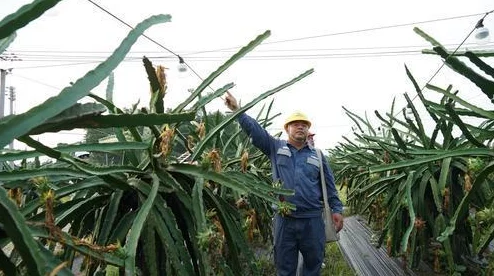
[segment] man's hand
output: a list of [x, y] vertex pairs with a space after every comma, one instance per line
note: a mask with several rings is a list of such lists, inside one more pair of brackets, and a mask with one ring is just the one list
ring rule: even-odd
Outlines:
[[339, 232], [343, 227], [343, 219], [344, 221], [342, 214], [337, 213], [333, 213], [332, 216], [333, 222], [335, 226], [336, 230], [336, 232]]
[[228, 91], [226, 92], [225, 101], [225, 105], [232, 111], [236, 111], [239, 107], [237, 101], [233, 95]]

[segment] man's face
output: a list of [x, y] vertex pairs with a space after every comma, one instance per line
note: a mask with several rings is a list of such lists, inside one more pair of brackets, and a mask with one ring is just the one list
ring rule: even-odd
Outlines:
[[314, 147], [315, 146], [313, 134], [307, 136], [307, 140], [308, 144]]
[[287, 133], [290, 139], [296, 141], [301, 142], [305, 142], [306, 139], [308, 134], [309, 127], [307, 122], [303, 121], [296, 121], [289, 123], [287, 129]]

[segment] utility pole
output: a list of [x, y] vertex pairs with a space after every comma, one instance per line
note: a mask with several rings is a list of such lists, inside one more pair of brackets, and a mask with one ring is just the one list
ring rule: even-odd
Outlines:
[[[5, 83], [7, 71], [4, 69], [0, 69], [0, 118], [1, 120], [4, 116], [5, 98], [6, 93], [5, 88]], [[2, 171], [4, 170], [4, 166], [0, 163], [0, 171]]]
[[5, 111], [4, 113], [5, 105], [5, 94], [6, 96], [5, 86], [7, 71], [4, 69], [0, 69], [0, 119], [4, 117]]
[[[15, 88], [12, 86], [10, 86], [9, 89], [10, 110], [10, 115], [13, 115], [14, 113], [14, 102], [16, 99]], [[12, 151], [14, 148], [13, 142], [14, 144], [14, 142], [13, 139], [9, 145], [9, 147]]]
[[16, 99], [15, 87], [11, 86], [9, 88], [9, 92], [10, 108], [10, 115], [13, 115], [14, 113], [14, 102]]

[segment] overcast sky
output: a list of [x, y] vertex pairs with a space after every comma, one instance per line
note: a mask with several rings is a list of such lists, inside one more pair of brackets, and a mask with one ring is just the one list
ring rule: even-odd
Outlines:
[[[453, 51], [467, 36], [484, 13], [494, 9], [493, 0], [471, 1], [438, 0], [434, 1], [247, 1], [183, 1], [145, 0], [139, 1], [91, 0], [132, 26], [155, 14], [171, 14], [172, 22], [152, 26], [145, 34], [166, 48], [182, 56], [201, 78], [206, 78], [240, 48], [268, 29], [272, 34], [264, 43], [218, 78], [211, 86], [215, 90], [232, 81], [237, 85], [231, 92], [244, 103], [312, 68], [316, 72], [296, 84], [276, 94], [273, 113], [282, 113], [270, 130], [273, 134], [281, 129], [283, 119], [295, 110], [304, 111], [312, 120], [316, 143], [320, 148], [330, 148], [343, 141], [342, 136], [350, 136], [353, 123], [345, 114], [342, 106], [362, 116], [366, 114], [375, 122], [374, 109], [384, 113], [390, 110], [392, 100], [396, 97], [397, 109], [405, 107], [403, 93], [408, 92], [413, 98], [416, 94], [405, 73], [406, 64], [422, 87], [442, 65], [442, 60], [436, 56], [419, 54], [421, 49], [430, 48], [429, 44], [412, 31], [417, 26]], [[0, 69], [13, 68], [7, 78], [7, 85], [16, 87], [15, 112], [21, 113], [59, 93], [61, 89], [93, 68], [113, 51], [129, 31], [129, 28], [86, 0], [65, 0], [40, 18], [18, 32], [17, 38], [5, 54], [17, 56], [21, 61], [0, 62]], [[178, 60], [168, 51], [143, 37], [133, 47], [128, 59], [115, 70], [115, 103], [121, 107], [129, 107], [140, 100], [141, 105], [146, 106], [149, 100], [149, 87], [141, 59], [144, 54], [156, 65], [166, 65], [169, 87], [165, 102], [166, 107], [174, 107], [188, 96], [188, 89], [196, 87], [202, 80], [190, 71], [179, 74], [177, 70]], [[452, 84], [467, 99], [481, 103], [487, 101], [476, 87], [444, 67], [430, 83], [442, 87]], [[57, 142], [74, 142], [83, 138], [83, 130], [40, 137], [41, 142], [53, 145]], [[0, 14], [2, 18], [30, 1], [14, 0], [2, 0]], [[480, 47], [493, 48], [493, 42], [479, 47], [472, 35], [464, 44], [472, 50]], [[207, 107], [207, 111], [228, 110], [218, 98]], [[484, 24], [494, 31], [494, 13], [486, 17]], [[93, 92], [104, 97], [106, 81]], [[428, 91], [425, 95], [437, 99], [437, 93]], [[248, 113], [255, 116], [262, 103]], [[24, 148], [19, 142], [15, 148]]]

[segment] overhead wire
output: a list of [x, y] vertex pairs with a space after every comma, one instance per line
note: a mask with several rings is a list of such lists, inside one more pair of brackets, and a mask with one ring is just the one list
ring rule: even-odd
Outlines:
[[46, 83], [32, 78], [20, 75], [16, 73], [12, 72], [11, 75], [17, 77], [33, 82], [50, 88], [58, 90], [62, 90], [60, 88]]
[[[431, 81], [435, 78], [445, 65], [449, 58], [455, 55], [456, 53], [465, 42], [476, 29], [478, 23], [474, 26], [474, 27], [466, 36], [461, 43], [457, 46], [455, 50], [448, 55], [443, 61], [439, 67], [432, 75], [429, 79], [422, 87], [420, 90], [420, 94]], [[483, 16], [478, 22], [479, 22], [483, 21], [490, 13], [494, 12], [494, 10], [493, 10], [486, 12]], [[395, 116], [407, 108], [408, 105], [407, 105], [394, 115]], [[418, 97], [419, 93], [418, 93], [412, 98], [411, 102], [412, 102]]]
[[[340, 32], [325, 34], [310, 36], [294, 38], [261, 43], [263, 44], [260, 45], [275, 44], [312, 39], [340, 35], [372, 31], [407, 26], [428, 23], [466, 18], [483, 14], [481, 13], [477, 13], [475, 14], [464, 15], [449, 17], [419, 21], [412, 22], [399, 24], [395, 24], [370, 28], [367, 28]], [[91, 0], [86, 0], [98, 8], [123, 24], [132, 29], [134, 28], [129, 24], [111, 12], [100, 5]], [[175, 56], [181, 58], [178, 54], [173, 51], [150, 37], [144, 34], [143, 36], [160, 47], [164, 49]], [[230, 47], [221, 49], [201, 51], [190, 53], [187, 55], [192, 55], [202, 53], [213, 52], [217, 52], [221, 51], [238, 49], [240, 47]], [[185, 65], [198, 77], [202, 80], [203, 79], [188, 63], [184, 61]], [[289, 59], [299, 57], [297, 56], [286, 56], [285, 58]], [[354, 56], [357, 57], [367, 57], [367, 55], [363, 55], [361, 56]], [[279, 56], [274, 59], [281, 59]], [[249, 57], [245, 57], [246, 60]], [[257, 59], [261, 59], [258, 56]], [[302, 57], [303, 60], [306, 57]]]
[[89, 62], [82, 62], [72, 63], [54, 64], [46, 65], [28, 66], [10, 67], [8, 68], [11, 69], [17, 69], [15, 70], [24, 69], [35, 69], [44, 68], [59, 67], [63, 67], [80, 65], [84, 65], [96, 63], [100, 63], [100, 61], [91, 61]]
[[[364, 47], [360, 46], [358, 47], [347, 47], [325, 48], [305, 48], [283, 49], [259, 49], [255, 52], [286, 52], [313, 51], [317, 52], [319, 51], [323, 51], [364, 50], [390, 49], [405, 48], [424, 48], [430, 46], [425, 44], [423, 45], [405, 45], [383, 46]], [[16, 49], [12, 50], [7, 50], [6, 53], [12, 52], [13, 53], [21, 53], [56, 54], [54, 53], [63, 54], [111, 54], [111, 51], [98, 51], [76, 50], [37, 50]], [[161, 53], [161, 51], [145, 51], [141, 50], [137, 51], [130, 50], [128, 54], [148, 54]], [[216, 52], [220, 53], [225, 52], [233, 52], [238, 48], [232, 49], [220, 49], [212, 51], [203, 51], [208, 53], [211, 52]], [[481, 48], [486, 45], [480, 46], [475, 43], [466, 43], [464, 47], [471, 46]], [[455, 47], [459, 45], [456, 43], [450, 43], [448, 44], [443, 44], [443, 46]], [[190, 55], [196, 54], [201, 52], [194, 51], [186, 53]], [[485, 44], [488, 45], [493, 45], [493, 42]]]
[[[403, 50], [399, 51], [387, 51], [365, 52], [353, 52], [331, 53], [301, 53], [289, 54], [267, 55], [257, 55], [247, 56], [242, 59], [243, 61], [254, 60], [279, 60], [312, 59], [316, 60], [320, 59], [343, 58], [355, 58], [384, 57], [401, 56], [420, 55], [422, 54], [421, 50]], [[98, 56], [72, 56], [62, 55], [58, 56], [54, 55], [28, 55], [21, 55], [22, 61], [35, 62], [62, 62], [85, 61], [83, 62], [64, 64], [40, 65], [11, 67], [11, 69], [23, 69], [40, 68], [77, 65], [88, 64], [102, 62], [104, 59]], [[198, 56], [189, 58], [189, 60], [199, 61], [219, 61], [224, 60], [223, 56]], [[134, 57], [130, 56], [125, 58], [122, 62], [135, 62], [140, 61], [141, 57]], [[148, 56], [148, 58], [157, 60], [173, 58], [166, 56]], [[490, 49], [483, 46], [483, 50]], [[472, 50], [475, 48], [471, 48], [468, 50]], [[101, 58], [101, 60], [97, 60], [97, 58]]]
[[[365, 32], [387, 29], [421, 24], [428, 23], [450, 20], [465, 18], [476, 16], [483, 14], [484, 13], [477, 13], [473, 14], [457, 16], [444, 18], [428, 20], [413, 22], [399, 24], [395, 24], [362, 29], [346, 31], [325, 34], [310, 36], [279, 40], [269, 42], [265, 42], [260, 45], [276, 44], [290, 42], [326, 37]], [[212, 50], [207, 50], [194, 52], [188, 54], [197, 54], [210, 52], [214, 52], [228, 50], [234, 50], [239, 48], [238, 46], [236, 47], [231, 47], [223, 48]]]
[[[402, 51], [372, 52], [341, 53], [319, 53], [297, 54], [260, 55], [248, 56], [243, 59], [248, 60], [281, 60], [279, 59], [289, 60], [299, 58], [305, 59], [306, 58], [317, 59], [321, 58], [322, 59], [332, 57], [341, 57], [364, 56], [375, 56], [379, 57], [389, 55], [398, 55], [419, 54], [422, 52], [416, 50], [406, 50]], [[43, 62], [50, 61], [63, 62], [84, 61], [88, 63], [99, 62], [105, 60], [102, 58], [98, 60], [98, 56], [89, 58], [82, 57], [60, 56], [56, 58], [50, 57], [25, 57], [22, 61], [37, 62]], [[221, 56], [204, 56], [200, 57], [195, 57], [188, 60], [198, 61], [205, 60], [222, 60], [225, 58]], [[135, 62], [139, 61], [140, 57], [128, 57], [123, 60], [123, 62]], [[161, 56], [148, 56], [148, 58], [155, 59], [168, 59], [171, 57]]]
[[[480, 15], [481, 13], [449, 17], [405, 23], [382, 26], [341, 32], [310, 36], [266, 42], [260, 45], [274, 44], [311, 39], [331, 36], [364, 32], [407, 26], [412, 25], [428, 23], [465, 18]], [[369, 53], [344, 53], [328, 55], [307, 55], [303, 56], [299, 55], [255, 56], [244, 57], [243, 60], [271, 60], [294, 59], [338, 58], [338, 56], [345, 57], [361, 58], [366, 58], [370, 56], [376, 57], [389, 56], [393, 56], [403, 54], [404, 52], [373, 52]], [[92, 4], [112, 17], [133, 30], [132, 26], [117, 16], [100, 5], [91, 0], [87, 0]], [[143, 36], [176, 57], [182, 58], [178, 54], [168, 48], [145, 34]], [[200, 53], [215, 52], [238, 49], [238, 47], [231, 47], [214, 50], [201, 51], [189, 53], [188, 55], [192, 55]], [[220, 57], [196, 57], [192, 60], [216, 60]], [[189, 69], [198, 77], [202, 80], [203, 79], [188, 63], [184, 62]], [[362, 49], [379, 49], [380, 47], [361, 47], [357, 48], [348, 48], [353, 50]], [[15, 69], [34, 68], [44, 68], [41, 66], [33, 66], [29, 67], [18, 67]], [[28, 60], [26, 57], [26, 61], [44, 61], [34, 59]], [[404, 53], [410, 56], [412, 51], [408, 51]], [[282, 51], [304, 51], [302, 50], [290, 50], [281, 50]], [[386, 48], [401, 48], [401, 46], [391, 47], [384, 47]], [[124, 60], [127, 61], [134, 59], [130, 57]], [[154, 58], [172, 58], [170, 57], [151, 57]], [[91, 61], [87, 63], [95, 63], [100, 61]], [[62, 64], [52, 65], [53, 66], [63, 66]], [[84, 53], [91, 53], [91, 51], [84, 51]], [[280, 51], [280, 50], [267, 50], [270, 51]], [[415, 47], [413, 46], [403, 46], [406, 47]], [[56, 60], [60, 62], [65, 60]], [[78, 64], [69, 64], [72, 65], [80, 65]]]
[[[91, 0], [86, 0], [91, 3], [118, 21], [125, 25], [131, 29], [133, 29], [135, 28], [121, 19], [120, 18], [98, 4]], [[178, 57], [179, 55], [174, 52], [160, 43], [146, 35], [147, 34], [142, 34], [142, 36], [146, 38], [160, 47], [164, 49], [170, 53]]]
[[[332, 36], [348, 34], [364, 32], [386, 29], [406, 26], [427, 23], [463, 18], [480, 15], [481, 14], [470, 14], [472, 15], [459, 16], [444, 18], [440, 19], [428, 20], [410, 23], [399, 24], [370, 28], [361, 29], [357, 30], [340, 32], [320, 35], [303, 37], [298, 38], [281, 40], [269, 42], [264, 42], [263, 45], [271, 44], [291, 42], [325, 37]], [[431, 77], [421, 89], [421, 93], [425, 88], [435, 77], [441, 70], [444, 66], [447, 60], [459, 50], [459, 49], [465, 42], [471, 34], [475, 31], [476, 27], [474, 27], [465, 38], [447, 58], [443, 61], [441, 65], [434, 73]], [[92, 3], [112, 16], [129, 27], [134, 28], [128, 24], [100, 6], [95, 3], [91, 0], [87, 0]], [[157, 44], [166, 50], [175, 55], [182, 61], [184, 60], [179, 56], [165, 47], [143, 34], [143, 36], [149, 39]], [[203, 80], [188, 64], [184, 62], [191, 71], [195, 74], [202, 80]], [[494, 11], [494, 10], [485, 13], [481, 20], [485, 19], [486, 16]], [[413, 102], [418, 95], [418, 94], [413, 97], [411, 101]], [[402, 110], [407, 107], [405, 106]]]
[[468, 15], [458, 16], [444, 18], [428, 20], [414, 22], [408, 23], [396, 24], [384, 26], [368, 28], [361, 29], [348, 31], [345, 31], [333, 33], [318, 35], [302, 37], [298, 38], [281, 40], [263, 43], [266, 44], [274, 44], [281, 43], [298, 41], [325, 37], [342, 35], [358, 33], [372, 31], [409, 26], [427, 23], [458, 19], [476, 16], [483, 14], [484, 13], [478, 13], [476, 14], [472, 14]]
[[[164, 46], [160, 43], [153, 39], [143, 33], [142, 36], [146, 38], [160, 47], [179, 58], [180, 62], [185, 64], [197, 77], [203, 81], [205, 80], [178, 54], [168, 48]], [[91, 0], [86, 0], [91, 3], [97, 7], [117, 20], [132, 29], [134, 29], [131, 25], [127, 23], [109, 11]], [[207, 87], [209, 87], [214, 91], [210, 86]]]
[[[416, 22], [390, 25], [349, 31], [302, 37], [268, 42], [264, 42], [263, 45], [272, 44], [291, 42], [340, 35], [364, 32], [400, 27], [412, 25], [464, 18], [481, 15], [481, 13], [467, 15], [450, 17], [437, 19], [420, 21]], [[380, 52], [351, 54], [345, 53], [337, 55], [336, 54], [316, 55], [288, 55], [268, 56], [246, 57], [243, 59], [284, 59], [307, 58], [327, 58], [350, 57], [379, 57], [393, 55], [400, 55], [404, 54], [408, 55], [413, 54], [417, 51], [397, 51], [393, 52]], [[475, 30], [475, 27], [467, 36], [443, 62], [441, 65], [422, 88], [421, 91], [431, 82], [444, 66], [448, 58], [456, 53], [466, 40]], [[32, 68], [39, 68], [60, 66], [77, 65], [101, 62], [99, 61], [91, 61], [78, 63], [40, 66], [24, 67], [18, 67], [15, 69]], [[123, 24], [132, 29], [133, 27], [115, 15], [91, 0], [87, 1], [91, 3]], [[189, 55], [212, 52], [218, 52], [238, 49], [238, 47], [231, 47], [213, 50], [200, 51], [189, 53]], [[180, 56], [163, 45], [143, 33], [143, 37], [144, 37], [179, 58]], [[201, 76], [187, 63], [184, 64], [198, 77], [203, 80]], [[494, 11], [490, 11], [484, 14], [483, 19], [490, 13]], [[280, 51], [304, 51], [302, 50], [277, 50]], [[201, 57], [195, 57], [195, 60], [201, 60]], [[171, 58], [169, 57], [154, 57], [157, 58]], [[373, 49], [369, 47], [362, 49]], [[418, 95], [417, 95], [411, 100], [413, 101]], [[209, 57], [202, 57], [203, 60]], [[395, 48], [391, 46], [386, 48]], [[89, 53], [93, 53], [95, 52], [87, 51]], [[400, 48], [400, 46], [396, 46], [395, 47]], [[78, 51], [77, 53], [82, 53]]]
[[[295, 52], [305, 52], [314, 53], [335, 51], [339, 51], [343, 54], [352, 53], [355, 51], [374, 50], [389, 50], [393, 49], [414, 50], [412, 49], [420, 50], [429, 46], [427, 45], [415, 45], [409, 46], [404, 45], [400, 46], [386, 46], [364, 47], [351, 47], [329, 48], [305, 49], [301, 48], [295, 49], [270, 49], [272, 50], [262, 49], [255, 53], [264, 53]], [[73, 58], [105, 58], [108, 56], [102, 55], [89, 55], [92, 54], [98, 54], [104, 52], [68, 51], [51, 51], [47, 52], [43, 51], [12, 50], [10, 52], [15, 53], [19, 59], [24, 58], [23, 60], [28, 57], [51, 58], [58, 58], [62, 57]], [[484, 49], [488, 46], [494, 46], [494, 43], [488, 43], [481, 46], [472, 43], [470, 44], [465, 44], [464, 48], [471, 47], [467, 49]], [[160, 52], [145, 52], [141, 51], [137, 52], [130, 51], [129, 55], [140, 53], [153, 54]], [[457, 47], [459, 44], [444, 44], [445, 47]], [[173, 56], [154, 56], [152, 57], [173, 58]], [[207, 56], [194, 56], [193, 58], [209, 57]], [[218, 54], [219, 54], [231, 51], [219, 51]], [[128, 58], [141, 58], [141, 56], [137, 57], [131, 57]], [[5, 55], [10, 55], [8, 50]], [[381, 53], [372, 51], [371, 53]]]

